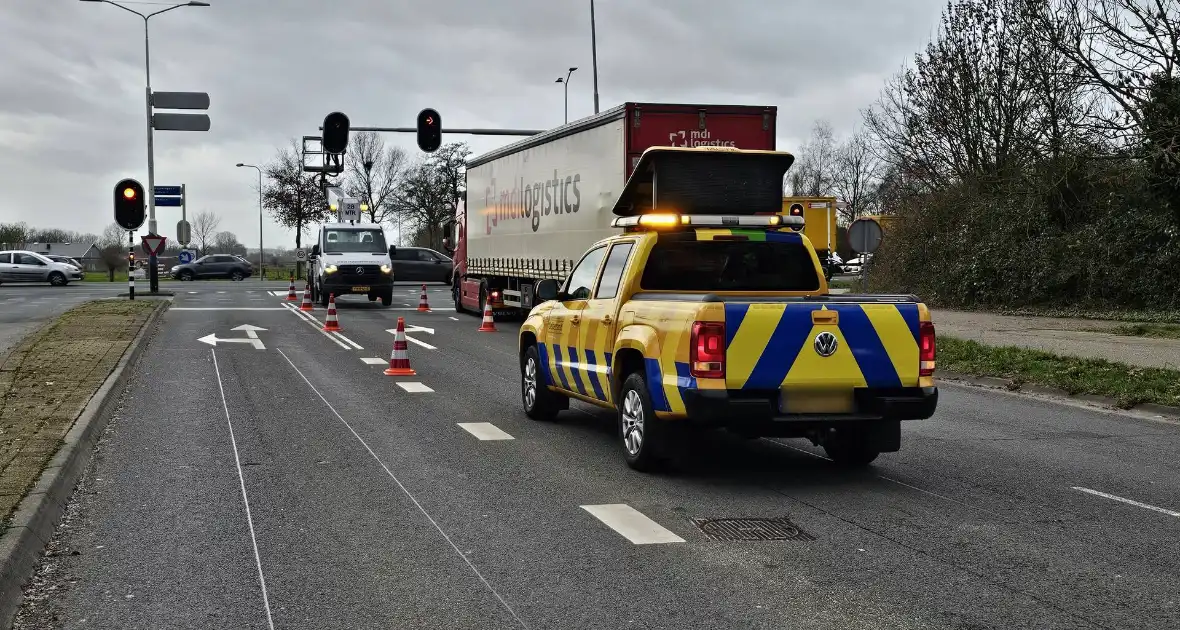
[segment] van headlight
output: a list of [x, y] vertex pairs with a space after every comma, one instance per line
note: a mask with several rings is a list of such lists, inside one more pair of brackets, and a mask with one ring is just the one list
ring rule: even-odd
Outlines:
[[387, 274], [391, 273], [392, 269], [390, 265], [381, 265], [380, 269], [382, 273]]
[[330, 265], [325, 268], [325, 273], [331, 274], [336, 272], [339, 268], [335, 265]]

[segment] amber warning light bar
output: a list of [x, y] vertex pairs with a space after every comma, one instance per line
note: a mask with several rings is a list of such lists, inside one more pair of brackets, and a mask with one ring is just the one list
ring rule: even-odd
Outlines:
[[713, 215], [682, 215], [671, 213], [654, 213], [635, 216], [615, 218], [611, 227], [620, 228], [655, 229], [681, 227], [724, 228], [736, 227], [769, 228], [804, 226], [803, 217], [791, 216], [735, 216]]

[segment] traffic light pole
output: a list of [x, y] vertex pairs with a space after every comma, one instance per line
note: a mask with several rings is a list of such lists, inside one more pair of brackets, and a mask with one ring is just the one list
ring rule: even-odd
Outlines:
[[134, 231], [128, 231], [129, 241], [128, 270], [128, 276], [129, 300], [135, 300], [134, 271]]
[[[544, 132], [544, 130], [500, 129], [491, 129], [473, 128], [467, 129], [455, 128], [453, 129], [442, 129], [440, 133], [449, 134], [484, 135], [489, 136], [533, 136]], [[351, 127], [351, 131], [364, 131], [398, 133], [417, 133], [417, 128], [411, 127]], [[323, 131], [322, 125], [319, 130]]]

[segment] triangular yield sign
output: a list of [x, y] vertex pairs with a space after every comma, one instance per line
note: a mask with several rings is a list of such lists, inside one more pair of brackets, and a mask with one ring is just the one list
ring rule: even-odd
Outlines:
[[166, 240], [166, 237], [160, 236], [153, 236], [150, 235], [142, 237], [142, 241], [145, 248], [151, 253], [157, 255], [163, 251]]

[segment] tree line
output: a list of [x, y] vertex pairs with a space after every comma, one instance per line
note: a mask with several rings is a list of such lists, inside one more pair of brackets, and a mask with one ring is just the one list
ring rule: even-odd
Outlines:
[[1180, 308], [1180, 134], [1180, 3], [1151, 0], [950, 0], [944, 10], [934, 39], [883, 86], [879, 99], [863, 112], [863, 126], [849, 141], [836, 143], [826, 122], [817, 124], [787, 179], [796, 194], [834, 194], [848, 201], [845, 221], [870, 212], [897, 216], [873, 261], [869, 285], [876, 290], [913, 292], [942, 306], [1029, 306], [1047, 304], [1093, 307]]

